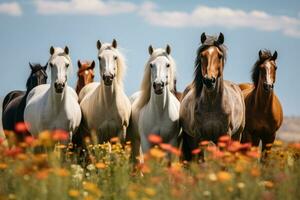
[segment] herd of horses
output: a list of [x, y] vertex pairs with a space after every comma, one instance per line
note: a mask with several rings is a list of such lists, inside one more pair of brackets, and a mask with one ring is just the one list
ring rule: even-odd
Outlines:
[[[181, 146], [184, 160], [192, 160], [194, 156], [191, 151], [199, 147], [199, 142], [206, 140], [216, 143], [221, 136], [228, 135], [234, 140], [258, 146], [262, 141], [262, 152], [274, 142], [276, 132], [282, 124], [283, 114], [281, 105], [273, 90], [275, 82], [277, 52], [272, 53], [268, 50], [260, 50], [257, 60], [252, 69], [252, 83], [237, 84], [223, 79], [223, 74], [228, 50], [224, 44], [224, 36], [221, 32], [218, 36], [209, 36], [202, 32], [200, 40], [201, 42], [196, 54], [194, 76], [194, 80], [188, 85], [183, 93], [176, 91], [176, 65], [171, 53], [171, 47], [154, 49], [150, 44], [148, 49], [149, 57], [146, 63], [140, 90], [130, 97], [126, 96], [123, 87], [123, 79], [126, 68], [125, 60], [118, 48], [117, 41], [102, 44], [98, 39], [97, 43], [98, 57], [101, 78], [100, 82], [94, 82], [94, 74], [95, 62], [84, 62], [78, 61], [78, 78], [76, 91], [67, 85], [68, 73], [72, 65], [68, 47], [62, 48], [50, 47], [50, 57], [48, 63], [44, 66], [37, 64], [30, 64], [31, 72], [26, 85], [27, 91], [13, 91], [8, 94], [3, 101], [2, 121], [5, 132], [14, 131], [17, 123], [26, 121], [27, 133], [23, 134], [16, 134], [18, 142], [23, 141], [26, 136], [38, 136], [42, 131], [60, 129], [68, 132], [75, 147], [84, 148], [85, 137], [89, 137], [92, 130], [96, 133], [99, 143], [107, 142], [114, 137], [119, 137], [122, 142], [130, 141], [132, 146], [132, 158], [140, 158], [143, 152], [147, 152], [152, 145], [148, 140], [149, 134], [155, 134], [161, 137], [164, 143], [168, 143], [174, 146]], [[51, 72], [51, 82], [47, 85], [47, 67]]]

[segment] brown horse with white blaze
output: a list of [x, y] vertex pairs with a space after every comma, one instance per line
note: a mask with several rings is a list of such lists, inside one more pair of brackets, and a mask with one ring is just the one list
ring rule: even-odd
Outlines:
[[78, 61], [78, 70], [77, 74], [78, 78], [76, 89], [76, 93], [79, 94], [82, 88], [86, 85], [90, 83], [94, 82], [94, 76], [95, 61], [89, 62], [81, 62], [79, 59]]
[[201, 39], [201, 45], [198, 49], [195, 64], [195, 77], [193, 82], [185, 90], [180, 109], [180, 121], [183, 130], [182, 137], [183, 141], [182, 148], [185, 160], [191, 160], [193, 157], [191, 151], [197, 148], [200, 141], [207, 140], [217, 142], [220, 136], [225, 135], [229, 135], [232, 139], [239, 140], [245, 124], [245, 106], [242, 93], [239, 87], [232, 82], [223, 80], [223, 74], [227, 51], [224, 42], [224, 36], [221, 32], [218, 37], [211, 36], [207, 36], [202, 32]]
[[283, 113], [281, 104], [279, 100], [274, 91], [274, 87], [276, 76], [276, 72], [277, 66], [276, 64], [277, 54], [276, 50], [272, 56], [271, 52], [268, 50], [259, 50], [259, 57], [253, 67], [252, 74], [252, 78], [253, 84], [246, 83], [240, 84], [240, 88], [243, 89], [243, 93], [245, 101], [246, 109], [246, 123], [242, 138], [243, 143], [247, 142], [251, 142], [253, 146], [258, 146], [261, 140], [262, 142], [262, 151], [269, 149], [270, 146], [266, 144], [271, 144], [275, 141], [276, 132], [280, 127], [282, 123], [283, 119]]

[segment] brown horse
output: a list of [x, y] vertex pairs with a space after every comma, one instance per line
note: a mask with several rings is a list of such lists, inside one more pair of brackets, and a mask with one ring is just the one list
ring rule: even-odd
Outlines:
[[78, 61], [78, 70], [77, 74], [78, 78], [76, 89], [77, 94], [79, 94], [82, 88], [86, 85], [93, 82], [94, 80], [94, 71], [95, 63], [94, 61], [90, 62], [86, 62], [82, 63], [79, 59]]
[[259, 51], [259, 57], [254, 65], [252, 73], [252, 78], [253, 84], [245, 83], [247, 84], [240, 84], [240, 88], [242, 88], [244, 96], [246, 108], [246, 123], [242, 138], [242, 142], [251, 142], [253, 146], [258, 146], [261, 139], [262, 142], [262, 151], [269, 149], [267, 144], [271, 144], [275, 141], [276, 132], [282, 124], [283, 118], [283, 113], [281, 105], [278, 98], [273, 91], [276, 76], [276, 72], [277, 66], [276, 67], [277, 52], [275, 51], [273, 55], [267, 50], [263, 51]]
[[207, 140], [217, 142], [219, 137], [226, 134], [232, 137], [232, 139], [239, 140], [245, 124], [245, 106], [242, 93], [239, 86], [229, 81], [223, 80], [223, 73], [226, 57], [226, 48], [224, 44], [224, 37], [222, 33], [217, 37], [207, 36], [203, 33], [201, 36], [201, 43], [202, 43], [197, 52], [197, 57], [195, 63], [195, 77], [193, 83], [186, 88], [181, 104], [180, 113], [180, 121], [183, 130], [182, 137], [183, 141], [182, 148], [185, 161], [193, 159], [191, 152], [192, 150], [198, 148], [199, 141]]

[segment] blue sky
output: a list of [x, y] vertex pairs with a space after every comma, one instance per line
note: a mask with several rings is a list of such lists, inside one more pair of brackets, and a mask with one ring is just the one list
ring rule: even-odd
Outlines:
[[[1, 64], [0, 83], [0, 96], [4, 96], [8, 91], [16, 89], [24, 89], [29, 70], [28, 62], [40, 62], [44, 64], [48, 60], [50, 46], [69, 46], [74, 69], [68, 84], [75, 87], [76, 79], [77, 59], [96, 60], [96, 41], [109, 42], [115, 37], [127, 60], [128, 68], [125, 79], [125, 88], [128, 95], [138, 90], [143, 74], [144, 65], [148, 57], [147, 49], [150, 43], [155, 47], [165, 47], [167, 43], [171, 45], [173, 56], [177, 63], [178, 87], [181, 91], [193, 78], [193, 64], [201, 33], [216, 34], [223, 32], [225, 36], [225, 42], [228, 48], [228, 58], [225, 68], [225, 79], [231, 80], [238, 83], [250, 81], [250, 72], [253, 64], [257, 58], [259, 49], [267, 48], [273, 51], [278, 50], [278, 68], [275, 89], [283, 105], [285, 115], [300, 115], [300, 86], [299, 82], [300, 72], [299, 60], [300, 54], [300, 0], [283, 1], [277, 0], [254, 0], [250, 1], [230, 0], [223, 1], [219, 0], [191, 0], [187, 1], [177, 0], [165, 0], [147, 1], [141, 0], [131, 1], [127, 0], [119, 1], [89, 0], [24, 0], [20, 1], [6, 0], [0, 0], [0, 60]], [[100, 80], [98, 75], [95, 80]]]

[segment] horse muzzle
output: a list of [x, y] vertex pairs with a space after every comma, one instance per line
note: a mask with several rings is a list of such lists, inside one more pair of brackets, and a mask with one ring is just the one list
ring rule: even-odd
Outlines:
[[274, 84], [269, 84], [265, 82], [264, 81], [263, 86], [264, 90], [267, 92], [269, 92], [273, 90], [274, 86]]
[[212, 77], [213, 78], [204, 77], [203, 80], [203, 84], [209, 89], [214, 89], [216, 85], [216, 78]]
[[58, 83], [56, 81], [54, 85], [56, 93], [62, 93], [65, 87], [65, 83]]
[[153, 85], [153, 87], [155, 94], [160, 95], [162, 94], [164, 89], [165, 83], [163, 82], [158, 82], [160, 83], [154, 82]]
[[103, 75], [103, 78], [102, 76], [105, 85], [107, 86], [111, 86], [113, 82], [114, 78], [114, 75]]

